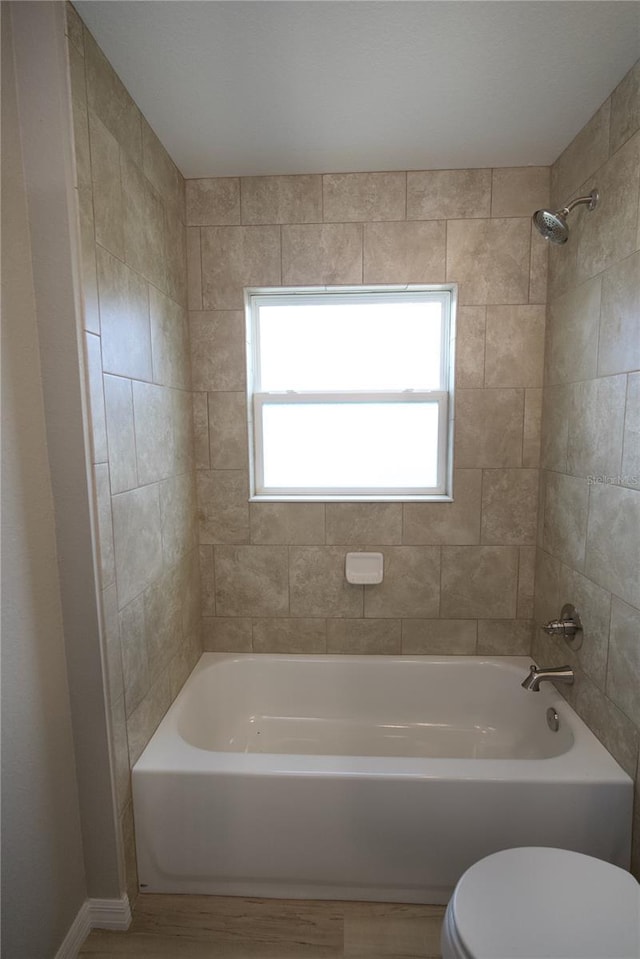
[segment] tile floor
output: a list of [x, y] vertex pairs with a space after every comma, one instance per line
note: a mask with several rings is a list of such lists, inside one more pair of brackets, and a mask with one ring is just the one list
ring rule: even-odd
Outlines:
[[422, 905], [258, 899], [233, 897], [142, 895], [137, 900], [130, 929], [125, 933], [93, 930], [80, 951], [80, 959], [138, 959], [314, 959], [439, 959], [440, 930], [444, 907]]

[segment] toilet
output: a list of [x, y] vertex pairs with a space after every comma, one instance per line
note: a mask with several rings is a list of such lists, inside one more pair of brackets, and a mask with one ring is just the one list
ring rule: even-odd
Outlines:
[[545, 847], [524, 847], [504, 850], [484, 858], [469, 868], [458, 882], [445, 914], [441, 944], [443, 959], [556, 959], [638, 959], [640, 955], [640, 886], [628, 872], [607, 862], [577, 852]]

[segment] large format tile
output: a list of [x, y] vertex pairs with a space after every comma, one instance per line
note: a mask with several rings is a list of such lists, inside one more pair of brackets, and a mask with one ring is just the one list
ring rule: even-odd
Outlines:
[[442, 283], [445, 279], [445, 255], [446, 225], [444, 221], [426, 222], [375, 222], [366, 224], [364, 234], [364, 283]]
[[602, 378], [574, 384], [572, 394], [569, 415], [569, 426], [567, 452], [567, 467], [569, 472], [575, 475], [591, 477], [604, 475], [615, 476], [620, 475], [623, 440], [627, 378], [623, 375]]
[[118, 494], [112, 498], [116, 573], [120, 609], [125, 606], [148, 586], [158, 578], [162, 569], [162, 552], [160, 506], [158, 488], [155, 484]]
[[154, 382], [179, 389], [191, 389], [191, 367], [187, 315], [185, 309], [153, 287], [149, 288], [153, 370]]
[[320, 618], [316, 619], [309, 619], [294, 618], [290, 619], [253, 619], [253, 651], [260, 653], [285, 653], [300, 654], [325, 653], [327, 649], [327, 640], [325, 620]]
[[596, 374], [601, 296], [601, 277], [596, 277], [569, 291], [558, 299], [552, 300], [549, 307], [546, 352], [546, 371], [545, 384], [561, 384], [593, 378]]
[[357, 223], [335, 223], [319, 225], [282, 226], [282, 281], [284, 285], [323, 285], [358, 284], [362, 282], [362, 263], [363, 227]]
[[636, 608], [640, 608], [640, 578], [637, 573], [640, 568], [640, 492], [604, 483], [590, 487], [589, 518], [586, 551], [586, 574], [596, 583]]
[[477, 621], [473, 619], [402, 619], [402, 654], [407, 655], [475, 655], [477, 646]]
[[446, 618], [469, 618], [514, 619], [516, 611], [518, 563], [518, 548], [503, 546], [447, 546], [442, 549], [441, 615]]
[[325, 543], [325, 505], [321, 503], [250, 503], [251, 542], [255, 544], [270, 545], [316, 545]]
[[247, 476], [244, 470], [198, 470], [197, 476], [199, 529], [201, 544], [247, 544], [249, 540], [249, 517]]
[[243, 313], [239, 310], [233, 311], [196, 312], [190, 314], [190, 334], [193, 389], [200, 391], [230, 391], [244, 389], [246, 376], [245, 353], [245, 326]]
[[407, 177], [407, 219], [413, 220], [456, 219], [486, 217], [490, 216], [491, 192], [491, 169], [469, 169], [467, 170], [441, 170], [408, 172]]
[[637, 691], [640, 686], [640, 610], [625, 603], [614, 597], [611, 612], [611, 631], [610, 635], [606, 690], [608, 697], [640, 728], [640, 698]]
[[579, 570], [584, 569], [589, 495], [589, 487], [586, 479], [548, 472], [545, 477], [543, 528], [543, 548], [557, 558]]
[[117, 141], [95, 115], [89, 115], [89, 131], [91, 150], [91, 169], [92, 191], [96, 242], [119, 258], [124, 259], [124, 213], [120, 171], [120, 149]]
[[118, 376], [104, 375], [104, 387], [107, 431], [109, 450], [109, 463], [112, 493], [118, 493], [138, 486], [137, 475], [132, 386], [130, 380]]
[[289, 613], [288, 574], [288, 551], [286, 547], [276, 546], [240, 546], [218, 545], [214, 550], [216, 597], [216, 609], [219, 616], [283, 616]]
[[481, 540], [483, 544], [528, 546], [535, 544], [537, 527], [538, 469], [489, 469], [483, 471]]
[[294, 176], [273, 176], [243, 177], [241, 181], [241, 211], [243, 224], [281, 224], [322, 222], [322, 177], [318, 175], [296, 175]]
[[107, 372], [139, 379], [152, 380], [152, 368], [151, 339], [147, 285], [141, 277], [99, 246], [97, 252], [97, 262], [103, 369]]
[[216, 226], [202, 228], [201, 233], [203, 308], [207, 310], [241, 310], [243, 306], [243, 288], [248, 287], [279, 286], [281, 277], [280, 226]]
[[133, 269], [161, 289], [166, 289], [165, 252], [164, 238], [165, 230], [163, 206], [158, 195], [137, 164], [129, 160], [123, 155], [121, 159], [121, 171], [124, 212], [124, 245], [126, 262]]
[[616, 88], [611, 96], [611, 112], [610, 149], [613, 153], [633, 135], [640, 129], [640, 61], [639, 59]]
[[238, 178], [206, 178], [204, 179], [187, 179], [185, 183], [186, 193], [186, 221], [188, 226], [240, 225], [240, 182]]
[[403, 519], [402, 542], [406, 545], [464, 545], [480, 543], [480, 531], [482, 470], [461, 469], [454, 472], [454, 502], [430, 503], [405, 503], [403, 507]]
[[354, 546], [363, 546], [379, 544], [400, 544], [402, 540], [402, 504], [396, 503], [327, 503], [326, 508], [326, 540], [328, 544]]
[[455, 380], [457, 389], [482, 389], [484, 385], [484, 377], [486, 322], [486, 307], [482, 306], [474, 307], [459, 307], [456, 320], [455, 369]]
[[143, 116], [142, 121], [142, 151], [143, 155], [142, 168], [145, 175], [156, 189], [163, 202], [178, 215], [184, 224], [185, 218], [185, 182], [180, 172], [148, 123]]
[[89, 32], [85, 30], [84, 37], [88, 105], [114, 137], [125, 152], [139, 164], [142, 159], [142, 126], [141, 115], [130, 95]]
[[514, 168], [497, 168], [492, 171], [491, 211], [492, 217], [523, 217], [530, 216], [537, 209], [548, 207], [550, 190], [550, 167], [516, 167]]
[[244, 393], [236, 392], [211, 392], [208, 397], [208, 406], [210, 461], [213, 469], [225, 470], [246, 469], [248, 460], [248, 447], [246, 417], [246, 397]]
[[628, 376], [623, 449], [621, 485], [640, 490], [640, 372]]
[[173, 400], [172, 391], [163, 387], [133, 381], [133, 392], [134, 416], [138, 480], [141, 485], [156, 482], [171, 475], [175, 468], [176, 451], [173, 421]]
[[447, 224], [447, 280], [460, 283], [460, 302], [464, 305], [499, 304], [523, 304], [528, 303], [530, 254], [530, 222], [528, 218], [498, 218], [500, 219], [452, 220]]
[[326, 643], [328, 653], [357, 655], [366, 654], [388, 654], [397, 655], [401, 653], [401, 625], [400, 620], [383, 619], [379, 620], [369, 619], [328, 619]]
[[488, 389], [484, 390], [459, 390], [456, 397], [455, 450], [456, 468], [501, 467], [520, 467], [522, 460], [524, 389]]
[[325, 222], [377, 221], [384, 220], [404, 220], [406, 205], [406, 174], [402, 172], [375, 172], [369, 173], [328, 174], [323, 176], [323, 217]]
[[628, 372], [640, 369], [640, 251], [613, 265], [603, 276], [602, 285], [602, 305], [600, 321], [598, 349], [598, 372], [600, 376], [624, 372]]
[[552, 166], [551, 171], [551, 202], [554, 209], [561, 207], [577, 192], [583, 183], [605, 163], [609, 155], [609, 136], [611, 103], [608, 99], [582, 129]]
[[338, 547], [291, 547], [289, 576], [290, 586], [290, 611], [292, 616], [311, 617], [363, 617], [363, 587], [347, 583], [345, 573], [345, 563], [346, 549]]
[[485, 387], [541, 387], [543, 379], [543, 363], [545, 328], [545, 307], [537, 305], [520, 306], [491, 306], [487, 308], [486, 325]]
[[365, 616], [375, 618], [436, 618], [440, 611], [440, 548], [427, 546], [393, 546], [383, 548], [384, 562], [384, 579], [381, 584], [365, 587]]

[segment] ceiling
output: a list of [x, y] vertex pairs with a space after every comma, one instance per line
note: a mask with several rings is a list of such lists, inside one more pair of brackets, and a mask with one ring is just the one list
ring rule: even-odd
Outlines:
[[79, 0], [74, 4], [130, 92], [185, 177], [536, 165], [552, 163], [640, 56], [640, 2], [619, 2], [468, 0], [288, 0], [178, 0]]

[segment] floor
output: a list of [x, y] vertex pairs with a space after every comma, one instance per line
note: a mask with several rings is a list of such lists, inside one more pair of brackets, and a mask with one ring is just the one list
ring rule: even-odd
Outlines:
[[365, 959], [440, 959], [440, 930], [444, 906], [292, 900], [279, 900], [200, 896], [140, 895], [135, 906], [132, 924], [127, 933], [93, 930], [80, 951], [80, 957], [127, 959], [260, 959], [342, 959], [347, 956]]

